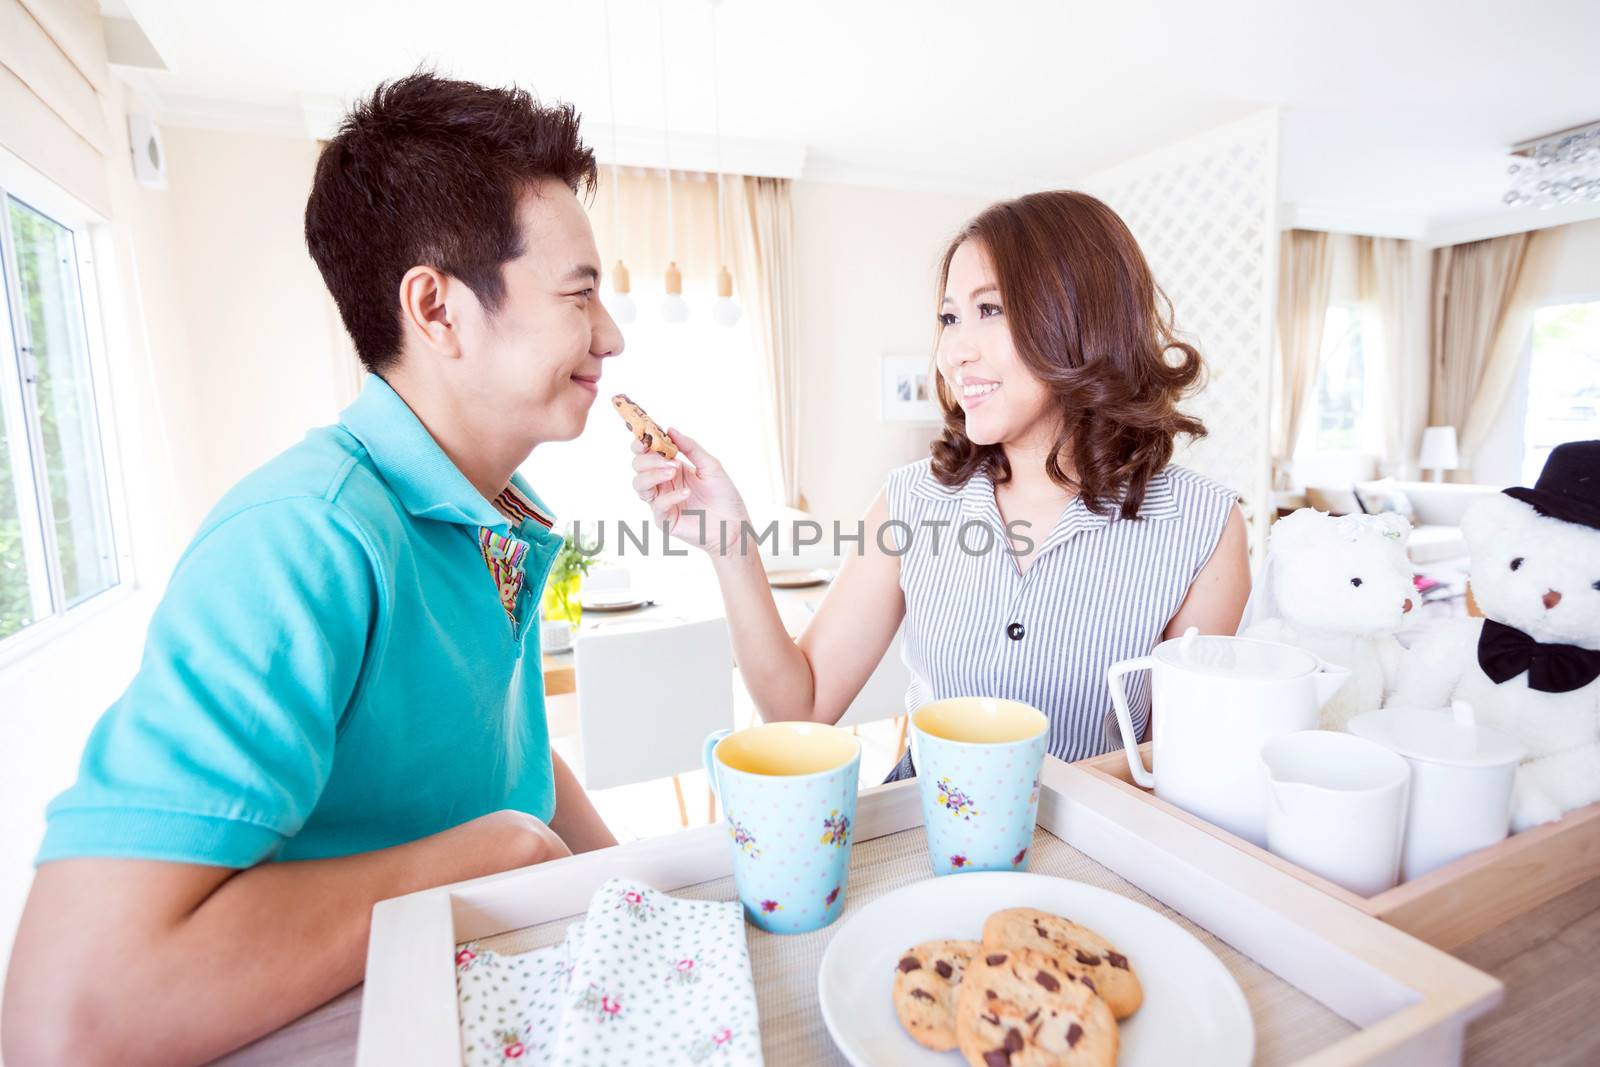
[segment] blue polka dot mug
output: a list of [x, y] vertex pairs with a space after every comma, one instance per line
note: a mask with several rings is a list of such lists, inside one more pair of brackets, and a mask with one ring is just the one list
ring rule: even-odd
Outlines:
[[1026, 871], [1037, 818], [1040, 773], [1045, 752], [1048, 721], [1042, 712], [1021, 702], [989, 698], [954, 698], [923, 705], [911, 717], [910, 741], [917, 774], [932, 868], [937, 875], [974, 871]]
[[702, 753], [708, 780], [724, 808], [737, 890], [749, 922], [772, 933], [800, 933], [819, 929], [833, 922], [843, 910], [855, 816], [861, 750], [859, 741], [846, 730], [815, 723], [775, 722], [736, 732], [721, 729], [708, 736]]

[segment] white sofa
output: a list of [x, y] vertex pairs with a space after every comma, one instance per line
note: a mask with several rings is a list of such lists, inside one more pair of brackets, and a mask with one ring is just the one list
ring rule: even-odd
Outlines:
[[1414, 510], [1408, 554], [1415, 565], [1428, 565], [1467, 556], [1467, 547], [1460, 529], [1461, 515], [1470, 504], [1488, 494], [1499, 492], [1501, 487], [1490, 485], [1376, 479], [1376, 459], [1369, 455], [1331, 457], [1320, 456], [1297, 462], [1295, 474], [1304, 485], [1305, 504], [1333, 514], [1357, 513], [1363, 510], [1355, 492], [1359, 488], [1370, 497], [1370, 490], [1403, 493]]

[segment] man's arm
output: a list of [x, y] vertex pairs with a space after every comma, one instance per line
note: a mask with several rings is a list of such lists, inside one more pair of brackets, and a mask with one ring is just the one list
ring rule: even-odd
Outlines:
[[[75, 859], [45, 863], [36, 876], [15, 941], [0, 1018], [1, 1058], [12, 1067], [62, 1063], [175, 1065], [206, 1062], [277, 1028], [355, 985], [362, 977], [373, 906], [377, 901], [434, 886], [567, 856], [570, 850], [550, 827], [521, 812], [501, 811], [420, 840], [380, 851], [322, 860], [262, 864], [245, 870], [145, 860]], [[594, 832], [572, 801], [569, 810], [591, 836]]]
[[587, 852], [616, 845], [617, 841], [601, 818], [576, 777], [558, 753], [551, 749], [553, 767], [556, 807], [550, 826], [573, 853]]

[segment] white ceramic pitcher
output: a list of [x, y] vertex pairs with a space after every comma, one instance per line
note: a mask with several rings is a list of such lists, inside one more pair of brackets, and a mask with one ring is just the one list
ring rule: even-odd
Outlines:
[[[1316, 728], [1319, 708], [1341, 688], [1350, 673], [1294, 646], [1237, 637], [1200, 635], [1192, 628], [1181, 637], [1161, 642], [1149, 656], [1117, 662], [1108, 669], [1107, 679], [1134, 781], [1163, 799], [1259, 845], [1266, 845], [1265, 783], [1259, 758], [1262, 742], [1285, 733]], [[1153, 747], [1151, 771], [1143, 765], [1127, 699], [1125, 675], [1142, 670], [1152, 671]]]

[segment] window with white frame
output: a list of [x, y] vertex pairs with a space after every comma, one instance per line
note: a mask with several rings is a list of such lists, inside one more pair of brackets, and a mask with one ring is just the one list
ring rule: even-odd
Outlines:
[[1380, 414], [1375, 392], [1378, 375], [1370, 345], [1366, 344], [1366, 310], [1356, 302], [1331, 303], [1325, 316], [1318, 377], [1310, 411], [1302, 421], [1300, 451], [1321, 453], [1376, 452], [1381, 432]]
[[37, 193], [36, 181], [18, 189], [10, 171], [0, 170], [0, 267], [4, 295], [0, 302], [0, 644], [51, 618], [62, 616], [121, 581], [101, 438], [91, 347], [92, 285], [86, 220], [63, 208], [67, 200]]
[[1528, 367], [1528, 399], [1524, 425], [1522, 485], [1534, 485], [1552, 448], [1562, 443], [1600, 437], [1600, 300], [1552, 305], [1541, 308], [1535, 313]]

